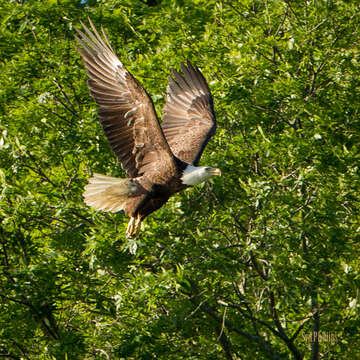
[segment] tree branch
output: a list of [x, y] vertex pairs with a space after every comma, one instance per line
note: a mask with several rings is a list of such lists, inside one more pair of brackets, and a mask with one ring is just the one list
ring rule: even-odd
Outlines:
[[242, 330], [234, 325], [234, 324], [218, 315], [218, 311], [213, 306], [207, 305], [205, 301], [200, 302], [197, 295], [198, 291], [197, 290], [196, 284], [190, 281], [194, 292], [193, 294], [189, 293], [181, 292], [187, 295], [189, 300], [195, 305], [197, 309], [201, 310], [210, 316], [216, 322], [218, 327], [224, 326], [228, 331], [237, 333], [237, 334], [242, 336], [253, 342], [257, 343], [262, 351], [270, 355], [273, 359], [280, 360], [282, 357], [272, 347], [270, 343], [265, 340], [260, 336], [250, 334]]
[[318, 308], [318, 304], [316, 296], [316, 292], [312, 297], [311, 301], [312, 305], [312, 308], [316, 310], [313, 316], [313, 325], [312, 329], [311, 346], [311, 355], [310, 359], [313, 360], [318, 360], [319, 358], [319, 341], [320, 321], [320, 312]]
[[302, 360], [303, 356], [297, 348], [293, 342], [286, 334], [280, 322], [275, 305], [275, 297], [273, 291], [269, 290], [268, 291], [270, 302], [270, 306], [271, 314], [279, 333], [280, 337], [285, 343], [289, 349], [293, 354], [295, 359], [298, 360]]

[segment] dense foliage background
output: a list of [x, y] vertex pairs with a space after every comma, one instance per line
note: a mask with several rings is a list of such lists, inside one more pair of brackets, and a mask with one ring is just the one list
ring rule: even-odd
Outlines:
[[[359, 43], [360, 6], [356, 1], [334, 0], [291, 1], [287, 0], [243, 0], [239, 1], [191, 0], [64, 0], [1, 1], [0, 8], [0, 357], [14, 359], [360, 359], [359, 305], [360, 171]], [[89, 16], [97, 26], [103, 25], [120, 58], [150, 93], [161, 116], [169, 69], [188, 59], [201, 68], [213, 92], [219, 126], [216, 136], [209, 144], [200, 163], [220, 167], [224, 176], [178, 195], [144, 222], [141, 236], [135, 242], [124, 239], [127, 216], [95, 212], [82, 202], [82, 190], [92, 172], [124, 176], [99, 127], [96, 107], [88, 93], [85, 72], [74, 46], [74, 29]]]

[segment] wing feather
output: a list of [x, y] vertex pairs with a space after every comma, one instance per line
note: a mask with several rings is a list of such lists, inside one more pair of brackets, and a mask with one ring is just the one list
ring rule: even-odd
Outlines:
[[[158, 121], [152, 101], [141, 85], [128, 71], [120, 61], [113, 50], [103, 29], [101, 26], [101, 36], [89, 18], [91, 30], [82, 23], [83, 30], [76, 30], [79, 36], [75, 36], [79, 46], [78, 50], [82, 57], [89, 78], [88, 85], [91, 95], [99, 106], [98, 112], [103, 129], [112, 149], [118, 158], [128, 177], [134, 177], [143, 175], [145, 171], [156, 173], [156, 169], [160, 168], [159, 162], [168, 170], [169, 176], [172, 176], [176, 168], [174, 157], [166, 140]], [[146, 158], [151, 159], [150, 165]]]
[[191, 164], [197, 165], [204, 149], [207, 143], [216, 130], [216, 120], [214, 112], [212, 96], [206, 81], [199, 69], [195, 67], [188, 60], [187, 65], [181, 63], [181, 67], [182, 75], [175, 70], [171, 71], [172, 75], [169, 79], [167, 90], [167, 98], [165, 106], [162, 127], [167, 140], [173, 153], [181, 160]]

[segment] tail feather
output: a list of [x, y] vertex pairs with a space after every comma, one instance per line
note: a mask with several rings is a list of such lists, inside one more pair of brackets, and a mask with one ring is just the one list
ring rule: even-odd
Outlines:
[[97, 210], [116, 212], [124, 209], [128, 197], [135, 193], [137, 189], [137, 183], [129, 179], [121, 179], [99, 174], [94, 174], [94, 176], [89, 179], [89, 183], [85, 186], [85, 190], [83, 194], [85, 203]]

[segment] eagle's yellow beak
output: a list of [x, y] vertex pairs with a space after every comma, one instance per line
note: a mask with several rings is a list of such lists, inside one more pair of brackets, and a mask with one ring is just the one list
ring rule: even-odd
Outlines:
[[221, 170], [218, 168], [214, 168], [212, 169], [211, 170], [211, 174], [214, 176], [221, 176]]

